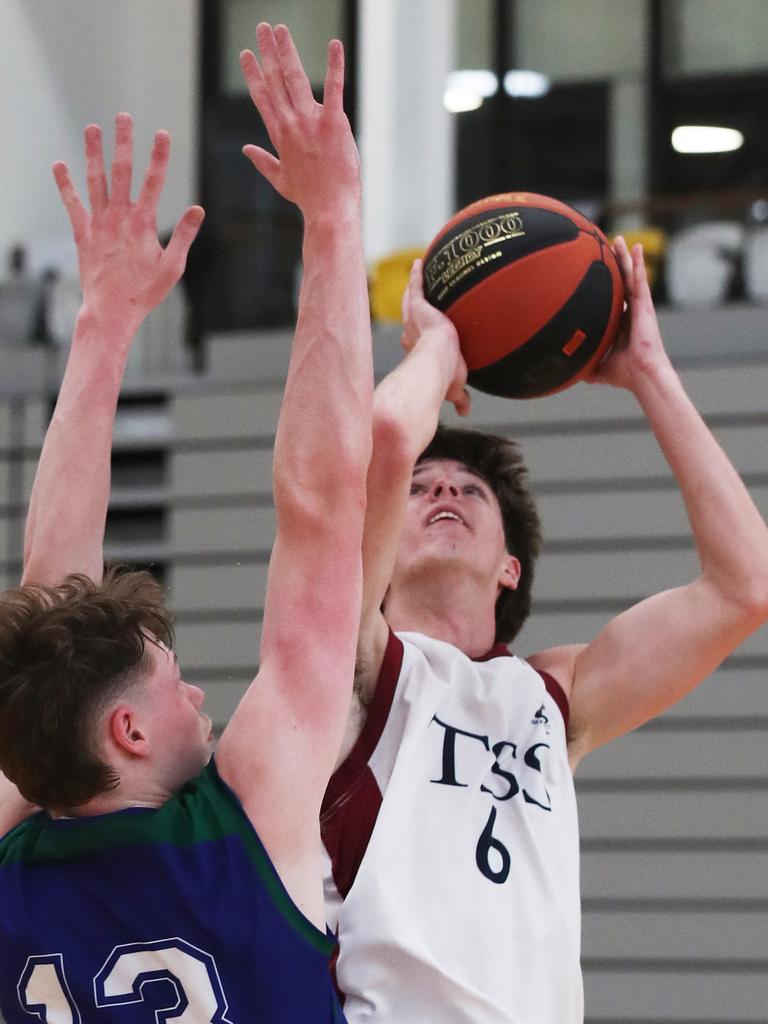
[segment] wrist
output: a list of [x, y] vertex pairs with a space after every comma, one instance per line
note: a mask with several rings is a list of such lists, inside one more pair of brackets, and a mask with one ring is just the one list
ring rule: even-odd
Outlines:
[[414, 347], [434, 354], [443, 362], [450, 363], [452, 367], [460, 351], [458, 336], [454, 325], [446, 319], [445, 323], [428, 325], [420, 332]]
[[305, 231], [314, 232], [342, 232], [346, 234], [351, 231], [361, 232], [361, 203], [359, 194], [345, 196], [341, 199], [314, 207], [310, 206], [306, 208], [300, 207], [303, 215]]
[[665, 359], [646, 368], [632, 377], [629, 387], [639, 404], [644, 407], [651, 401], [672, 391], [678, 391], [682, 389], [682, 384], [678, 374], [669, 360]]
[[109, 341], [111, 347], [123, 343], [128, 348], [146, 314], [140, 314], [135, 310], [122, 309], [117, 306], [108, 309], [102, 304], [84, 300], [77, 317], [75, 335], [82, 334], [95, 335]]

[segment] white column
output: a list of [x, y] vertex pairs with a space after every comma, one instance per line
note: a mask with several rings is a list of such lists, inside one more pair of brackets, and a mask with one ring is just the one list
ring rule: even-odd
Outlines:
[[454, 210], [454, 122], [442, 103], [447, 74], [454, 68], [455, 23], [455, 0], [362, 0], [360, 5], [359, 130], [364, 192], [364, 232], [367, 259], [371, 262], [401, 247], [426, 245]]
[[[648, 191], [649, 156], [647, 135], [648, 115], [648, 91], [645, 79], [641, 74], [614, 78], [612, 83], [609, 112], [609, 185], [610, 199], [617, 203], [641, 202], [647, 197]], [[645, 215], [639, 211], [633, 214], [621, 214], [612, 226], [613, 230], [630, 230], [646, 222]]]

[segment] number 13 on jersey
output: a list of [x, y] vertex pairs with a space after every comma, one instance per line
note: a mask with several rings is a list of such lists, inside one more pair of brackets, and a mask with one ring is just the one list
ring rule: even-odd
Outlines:
[[[144, 987], [158, 981], [170, 982], [174, 995], [167, 1006], [156, 1008], [157, 1023], [172, 1022], [179, 1024], [235, 1024], [226, 1015], [228, 1006], [213, 956], [177, 937], [149, 942], [125, 944], [114, 948], [92, 980], [95, 1006], [104, 1011], [103, 1020], [108, 1024], [110, 1006], [144, 1003]], [[81, 1012], [73, 997], [67, 979], [63, 954], [56, 953], [29, 957], [17, 985], [19, 1001], [24, 1011], [46, 1024], [83, 1024]], [[147, 1020], [146, 1014], [136, 1013], [137, 1024]]]

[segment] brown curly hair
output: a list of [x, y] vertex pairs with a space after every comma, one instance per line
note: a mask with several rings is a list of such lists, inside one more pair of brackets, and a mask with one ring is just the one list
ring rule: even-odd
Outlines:
[[454, 459], [482, 478], [491, 488], [499, 502], [507, 550], [519, 559], [521, 567], [520, 581], [516, 590], [504, 589], [496, 601], [496, 643], [508, 643], [517, 635], [530, 612], [535, 560], [541, 549], [541, 528], [535, 501], [528, 487], [528, 474], [517, 444], [509, 438], [466, 429], [450, 428], [440, 424], [430, 443], [420, 456], [418, 462], [435, 459]]
[[0, 599], [0, 769], [18, 788], [24, 798], [37, 805], [56, 810], [74, 808], [119, 784], [115, 771], [99, 757], [94, 726], [99, 715], [118, 693], [136, 683], [149, 666], [144, 646], [149, 638], [172, 645], [172, 625], [162, 589], [149, 573], [110, 568], [99, 585], [82, 575], [70, 575], [54, 587], [24, 586], [8, 591]]

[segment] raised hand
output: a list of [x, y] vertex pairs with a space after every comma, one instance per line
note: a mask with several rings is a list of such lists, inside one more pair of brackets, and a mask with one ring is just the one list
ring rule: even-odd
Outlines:
[[240, 61], [251, 97], [263, 120], [278, 157], [255, 145], [246, 145], [242, 151], [279, 193], [299, 206], [306, 218], [318, 215], [333, 216], [351, 203], [359, 206], [361, 191], [358, 153], [349, 123], [343, 110], [344, 55], [341, 41], [333, 40], [329, 43], [323, 102], [317, 103], [288, 29], [283, 25], [272, 27], [263, 22], [257, 26], [256, 35], [262, 63], [249, 49], [241, 52]]
[[443, 356], [449, 362], [452, 379], [444, 399], [453, 403], [458, 414], [466, 417], [470, 408], [470, 396], [466, 389], [467, 367], [460, 348], [458, 335], [455, 327], [448, 317], [426, 300], [423, 290], [423, 261], [417, 258], [412, 265], [408, 285], [403, 296], [403, 331], [400, 342], [405, 350], [411, 352], [422, 337], [427, 333], [441, 345]]
[[156, 221], [157, 207], [165, 180], [170, 150], [170, 139], [167, 131], [156, 132], [148, 170], [138, 200], [131, 201], [132, 157], [132, 121], [130, 115], [123, 113], [116, 117], [114, 156], [111, 171], [111, 187], [107, 184], [102, 147], [101, 129], [95, 123], [85, 129], [86, 174], [91, 213], [87, 211], [73, 184], [66, 164], [58, 162], [53, 165], [54, 177], [70, 220], [77, 248], [84, 309], [106, 330], [119, 326], [121, 335], [132, 336], [146, 315], [164, 299], [183, 273], [189, 248], [203, 220], [204, 212], [200, 206], [191, 206], [179, 220], [165, 249], [159, 244]]
[[641, 379], [657, 369], [671, 365], [662, 341], [646, 272], [641, 244], [635, 245], [630, 253], [623, 237], [619, 236], [614, 241], [614, 250], [622, 277], [627, 299], [627, 306], [618, 337], [610, 353], [588, 378], [589, 383], [603, 383], [632, 390]]

